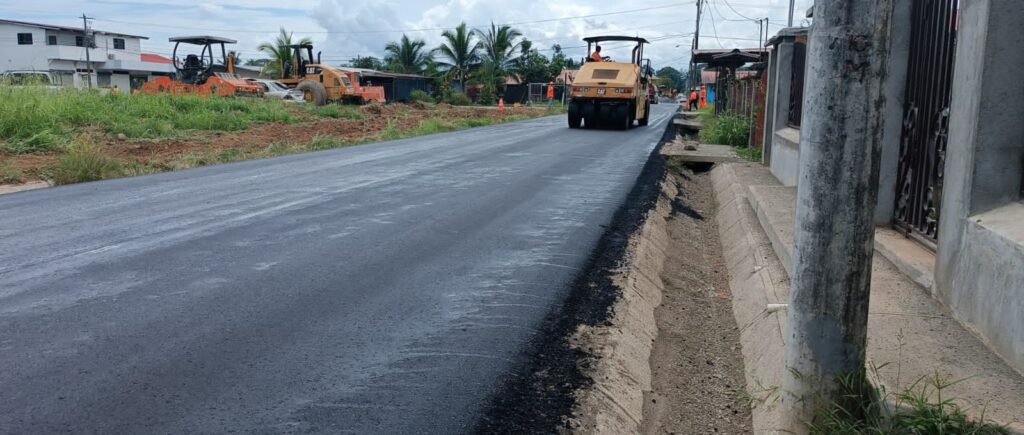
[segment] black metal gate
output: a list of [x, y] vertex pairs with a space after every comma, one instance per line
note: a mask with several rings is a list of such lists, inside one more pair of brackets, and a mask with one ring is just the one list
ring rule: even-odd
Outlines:
[[897, 192], [894, 216], [895, 226], [934, 249], [937, 237], [948, 123], [959, 0], [913, 0], [911, 43], [909, 57], [903, 123], [897, 175]]

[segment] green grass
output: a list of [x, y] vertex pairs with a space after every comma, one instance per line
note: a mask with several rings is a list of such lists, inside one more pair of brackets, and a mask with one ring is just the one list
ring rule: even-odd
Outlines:
[[738, 156], [746, 160], [754, 162], [761, 162], [762, 158], [762, 149], [753, 147], [735, 147], [735, 151]]
[[19, 184], [24, 182], [24, 173], [20, 169], [6, 166], [2, 166], [0, 169], [0, 183], [9, 184]]
[[122, 176], [122, 168], [120, 162], [104, 155], [93, 145], [77, 144], [70, 147], [66, 153], [60, 157], [55, 164], [46, 170], [46, 176], [54, 185], [60, 185], [114, 178]]
[[327, 104], [329, 105], [320, 106], [306, 105], [306, 111], [311, 114], [321, 117], [326, 117], [338, 119], [363, 120], [364, 116], [358, 106], [335, 104]]
[[717, 144], [737, 146], [747, 146], [750, 124], [749, 119], [745, 116], [727, 112], [722, 113], [716, 116], [708, 112], [702, 112], [700, 116], [703, 126], [700, 132], [700, 143]]
[[[889, 394], [883, 387], [873, 388], [863, 375], [839, 377], [840, 399], [818, 412], [814, 420], [808, 424], [811, 433], [816, 435], [905, 434], [987, 435], [1008, 434], [1006, 429], [984, 421], [984, 411], [978, 419], [968, 417], [955, 399], [950, 398], [945, 394], [947, 389], [957, 383], [936, 373], [920, 378], [905, 390], [896, 394]], [[871, 369], [877, 372], [881, 367]]]
[[57, 151], [70, 145], [77, 130], [91, 125], [110, 135], [121, 133], [130, 138], [161, 138], [179, 135], [188, 130], [238, 131], [247, 128], [254, 123], [279, 121], [292, 122], [296, 120], [281, 101], [241, 98], [207, 98], [196, 96], [101, 94], [84, 90], [65, 89], [56, 92], [40, 88], [0, 86], [0, 137], [4, 142], [3, 151], [14, 154]]

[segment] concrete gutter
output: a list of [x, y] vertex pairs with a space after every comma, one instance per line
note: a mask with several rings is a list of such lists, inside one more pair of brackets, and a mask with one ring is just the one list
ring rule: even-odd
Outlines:
[[652, 375], [649, 361], [657, 331], [654, 311], [660, 304], [664, 288], [661, 276], [668, 237], [665, 223], [672, 211], [671, 200], [677, 193], [674, 184], [661, 180], [662, 190], [655, 207], [648, 213], [641, 228], [629, 240], [624, 262], [613, 278], [615, 285], [621, 289], [621, 296], [612, 308], [613, 314], [609, 324], [596, 327], [581, 326], [571, 341], [573, 346], [591, 355], [595, 362], [587, 373], [594, 383], [589, 387], [577, 393], [576, 405], [570, 425], [575, 433], [592, 434], [623, 434], [640, 432], [643, 409], [644, 392], [651, 390]]

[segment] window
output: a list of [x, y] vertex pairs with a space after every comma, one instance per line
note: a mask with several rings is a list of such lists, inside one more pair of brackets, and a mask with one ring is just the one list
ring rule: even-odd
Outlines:
[[32, 45], [33, 41], [32, 37], [32, 33], [17, 33], [17, 39], [18, 45]]
[[604, 69], [595, 69], [592, 76], [595, 79], [616, 79], [618, 72], [618, 70]]
[[125, 49], [125, 40], [122, 38], [113, 38], [113, 43], [114, 49], [123, 50]]
[[85, 46], [84, 41], [84, 36], [76, 36], [75, 39], [75, 45], [79, 47], [83, 47]]
[[47, 44], [50, 45], [57, 45], [57, 35], [48, 35], [47, 38]]

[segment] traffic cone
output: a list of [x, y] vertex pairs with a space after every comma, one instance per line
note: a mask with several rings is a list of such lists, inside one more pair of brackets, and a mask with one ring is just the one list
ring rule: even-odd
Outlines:
[[504, 102], [502, 97], [499, 97], [498, 108], [499, 110], [503, 110], [505, 106]]

